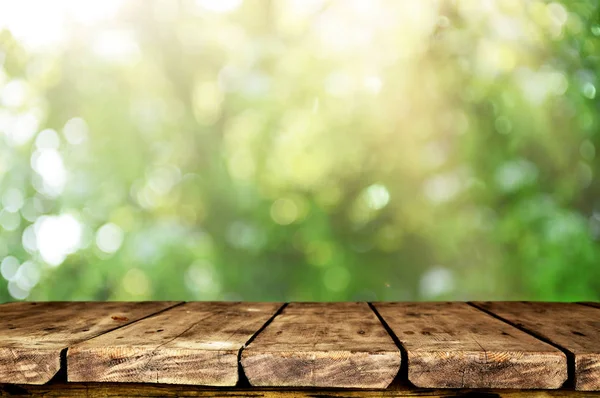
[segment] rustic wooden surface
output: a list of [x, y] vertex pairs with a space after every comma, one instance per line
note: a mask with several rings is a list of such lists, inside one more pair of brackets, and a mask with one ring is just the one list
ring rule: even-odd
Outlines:
[[532, 333], [557, 345], [574, 356], [574, 367], [575, 389], [583, 391], [600, 390], [600, 309], [589, 306], [572, 303], [509, 302], [479, 302], [474, 304]]
[[565, 389], [555, 390], [524, 390], [420, 389], [408, 386], [392, 387], [386, 390], [324, 389], [255, 388], [251, 387], [235, 388], [218, 388], [191, 386], [151, 384], [119, 383], [57, 383], [42, 386], [24, 385], [0, 385], [0, 397], [27, 396], [62, 397], [87, 397], [91, 398], [108, 397], [186, 397], [257, 398], [411, 398], [418, 397], [441, 398], [587, 398], [600, 397], [600, 392], [579, 392]]
[[437, 388], [511, 388], [530, 389], [541, 388], [550, 389], [559, 388], [567, 380], [567, 358], [561, 351], [465, 303], [375, 303], [373, 305], [406, 349], [408, 360], [408, 379], [418, 387]]
[[[513, 302], [471, 303], [375, 303], [370, 306], [366, 303], [295, 303], [285, 306], [274, 303], [171, 302], [121, 303], [13, 303], [0, 305], [0, 396], [25, 395], [67, 396], [160, 396], [371, 397], [600, 397], [600, 386], [600, 303], [570, 304]], [[226, 388], [201, 387], [197, 385], [235, 386]], [[566, 378], [568, 368], [569, 381], [556, 390]]]
[[115, 331], [71, 347], [67, 354], [67, 373], [69, 381], [168, 383], [181, 384], [223, 386], [234, 386], [238, 380], [238, 353], [243, 346], [276, 312], [283, 305], [279, 303], [252, 303], [192, 302], [177, 307]]
[[135, 303], [103, 302], [35, 303], [19, 302], [0, 305], [0, 383], [19, 383], [40, 384], [48, 382], [60, 369], [61, 352], [70, 345], [93, 337], [173, 306], [176, 302], [139, 302]]
[[242, 352], [241, 363], [250, 383], [254, 386], [326, 387], [385, 388], [390, 384], [399, 371], [402, 354], [367, 303], [292, 303], [285, 308], [261, 334]]

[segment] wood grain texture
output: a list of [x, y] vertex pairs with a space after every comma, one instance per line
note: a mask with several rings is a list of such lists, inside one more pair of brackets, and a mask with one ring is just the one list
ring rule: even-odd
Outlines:
[[567, 380], [567, 365], [566, 356], [559, 350], [465, 303], [373, 303], [376, 309], [406, 349], [408, 361], [408, 379], [418, 387], [435, 388], [512, 388], [529, 389], [540, 388], [551, 389], [558, 388]]
[[573, 355], [575, 372], [574, 377], [576, 390], [591, 391], [600, 390], [600, 309], [573, 303], [510, 302], [479, 302], [474, 304], [486, 310], [559, 346]]
[[21, 383], [40, 384], [48, 382], [60, 369], [60, 355], [62, 350], [75, 343], [80, 342], [175, 305], [175, 302], [133, 302], [129, 303], [107, 302], [102, 303], [82, 302], [47, 302], [41, 303], [17, 302], [0, 305], [0, 383]]
[[183, 385], [121, 383], [53, 383], [39, 386], [29, 385], [0, 385], [0, 397], [27, 396], [62, 397], [86, 397], [90, 398], [103, 397], [197, 397], [246, 398], [250, 397], [261, 398], [409, 398], [419, 397], [440, 398], [587, 398], [600, 397], [600, 392], [579, 392], [565, 389], [555, 390], [511, 390], [503, 389], [499, 390], [447, 389], [422, 389], [405, 386], [383, 390], [331, 389], [254, 388], [250, 387], [239, 388], [233, 387], [206, 387]]
[[283, 304], [275, 303], [194, 302], [190, 302], [115, 331], [72, 347], [67, 353], [67, 372], [69, 381], [122, 382], [134, 382], [226, 386], [234, 386], [238, 380], [238, 352], [246, 343], [276, 312]]
[[399, 371], [401, 359], [400, 351], [373, 312], [366, 303], [291, 303], [273, 321], [242, 353], [241, 363], [251, 385], [257, 386], [326, 387], [363, 388], [385, 388], [390, 384]]

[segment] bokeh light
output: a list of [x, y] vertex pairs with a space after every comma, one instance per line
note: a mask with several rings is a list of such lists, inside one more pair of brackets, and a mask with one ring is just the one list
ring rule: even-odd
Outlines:
[[142, 0], [87, 2], [75, 0], [0, 2], [0, 300], [424, 300], [473, 299], [600, 300], [600, 212], [597, 147], [600, 143], [599, 83], [600, 5], [590, 1], [362, 0]]

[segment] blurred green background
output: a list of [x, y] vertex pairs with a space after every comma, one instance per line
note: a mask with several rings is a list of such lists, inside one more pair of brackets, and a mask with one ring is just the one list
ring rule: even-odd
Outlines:
[[402, 300], [475, 299], [600, 300], [600, 162], [595, 152], [599, 143], [600, 6], [598, 1], [445, 0], [169, 0], [37, 1], [0, 2], [0, 300]]

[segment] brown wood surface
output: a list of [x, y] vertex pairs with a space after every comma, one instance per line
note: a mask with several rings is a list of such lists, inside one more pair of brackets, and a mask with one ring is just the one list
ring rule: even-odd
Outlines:
[[600, 390], [600, 309], [573, 303], [510, 302], [480, 302], [474, 304], [492, 313], [553, 343], [572, 354], [574, 358], [574, 369], [575, 389], [583, 391]]
[[122, 382], [134, 382], [226, 386], [234, 386], [238, 380], [238, 353], [246, 343], [276, 312], [283, 304], [276, 303], [190, 302], [115, 331], [84, 342], [69, 349], [67, 356], [67, 373], [69, 381]]
[[542, 388], [551, 389], [560, 387], [567, 380], [567, 365], [566, 356], [559, 350], [465, 303], [374, 303], [375, 308], [406, 349], [408, 361], [408, 379], [418, 387], [437, 388], [519, 388], [523, 389]]
[[132, 302], [128, 303], [110, 302], [50, 302], [40, 303], [19, 302], [0, 305], [0, 383], [20, 383], [41, 384], [47, 382], [60, 370], [60, 352], [72, 344], [85, 340], [175, 305], [175, 302]]
[[391, 387], [385, 390], [343, 389], [310, 389], [235, 387], [223, 388], [180, 385], [122, 383], [53, 383], [45, 385], [0, 385], [0, 397], [27, 396], [62, 397], [86, 397], [90, 398], [103, 397], [175, 397], [268, 398], [408, 398], [420, 397], [439, 398], [587, 398], [600, 397], [600, 392], [579, 392], [567, 389], [551, 390], [511, 390], [503, 389], [497, 390], [483, 389], [422, 389], [406, 386]]
[[400, 351], [367, 303], [291, 303], [273, 321], [242, 353], [241, 363], [251, 385], [258, 386], [327, 387], [363, 388], [385, 388], [390, 384], [399, 371], [401, 359]]
[[[600, 304], [503, 302], [473, 303], [478, 309], [464, 303], [377, 303], [373, 306], [407, 350], [407, 367], [390, 388], [377, 391], [372, 389], [386, 387], [398, 372], [400, 365], [400, 351], [367, 303], [292, 303], [273, 319], [281, 305], [274, 303], [192, 303], [162, 302], [128, 303], [20, 303], [0, 304], [0, 384], [0, 392], [0, 397], [24, 394], [55, 396], [192, 396], [339, 397], [376, 396], [401, 397], [527, 397], [600, 396], [600, 379]], [[219, 388], [175, 386], [171, 383], [222, 386], [234, 386], [238, 381], [240, 350], [242, 366], [251, 384], [258, 387]], [[532, 388], [558, 388], [566, 378], [567, 359], [574, 370], [574, 385], [580, 392], [561, 390], [524, 390]], [[435, 390], [393, 386], [403, 380]], [[313, 387], [318, 389], [294, 391], [294, 387]], [[151, 383], [147, 384], [116, 384], [112, 382]], [[51, 380], [48, 386], [31, 386]], [[257, 338], [247, 347], [243, 347], [253, 336]], [[273, 322], [256, 335], [272, 318]], [[345, 390], [330, 390], [338, 386]]]
[[580, 304], [589, 306], [597, 308], [600, 308], [600, 302], [582, 302], [578, 304]]

